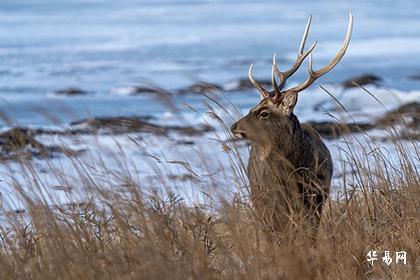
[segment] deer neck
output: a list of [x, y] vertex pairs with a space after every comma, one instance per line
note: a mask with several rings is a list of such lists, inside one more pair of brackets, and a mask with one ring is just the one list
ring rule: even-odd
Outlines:
[[268, 159], [273, 150], [274, 146], [275, 145], [270, 144], [266, 145], [255, 145], [251, 144], [251, 156], [252, 156], [260, 161], [264, 161]]
[[291, 124], [289, 133], [281, 133], [273, 137], [271, 141], [267, 141], [264, 145], [260, 144], [255, 144], [251, 143], [251, 152], [255, 158], [261, 161], [270, 160], [281, 157], [289, 161], [293, 162], [296, 157], [299, 157], [299, 148], [304, 140], [300, 124], [296, 116], [292, 114], [290, 117]]

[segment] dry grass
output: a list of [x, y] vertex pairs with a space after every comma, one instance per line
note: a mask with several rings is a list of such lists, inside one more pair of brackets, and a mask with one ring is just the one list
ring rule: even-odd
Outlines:
[[[405, 145], [412, 145], [416, 148], [417, 142], [393, 142], [398, 153], [399, 164], [392, 166], [387, 158], [372, 140], [372, 146], [356, 153], [350, 145], [343, 151], [342, 171], [351, 170], [342, 177], [343, 195], [328, 202], [325, 208], [316, 246], [304, 238], [304, 233], [297, 229], [284, 236], [278, 244], [270, 243], [256, 220], [246, 197], [218, 201], [217, 207], [207, 208], [203, 206], [192, 207], [175, 195], [168, 194], [164, 196], [142, 192], [143, 188], [128, 176], [115, 175], [119, 180], [110, 179], [105, 192], [102, 184], [94, 181], [81, 161], [73, 160], [90, 198], [87, 202], [53, 206], [46, 204], [42, 184], [28, 162], [22, 163], [28, 172], [27, 181], [33, 187], [30, 195], [16, 180], [14, 188], [25, 202], [26, 212], [18, 213], [3, 210], [1, 214], [0, 235], [0, 279], [420, 279], [420, 181], [416, 164], [420, 158], [417, 150], [408, 152]], [[395, 251], [407, 251], [408, 265], [392, 263], [389, 267], [380, 260], [384, 250], [391, 250], [395, 259]], [[379, 251], [379, 260], [372, 266], [366, 260], [366, 253], [371, 250]], [[238, 167], [242, 165], [241, 160], [233, 155]], [[63, 183], [71, 184], [68, 180], [63, 178]]]

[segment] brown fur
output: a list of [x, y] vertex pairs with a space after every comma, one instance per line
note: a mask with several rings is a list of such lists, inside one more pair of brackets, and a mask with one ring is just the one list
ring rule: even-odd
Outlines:
[[[273, 90], [271, 93], [252, 78], [252, 64], [248, 74], [250, 81], [259, 92], [262, 98], [261, 102], [244, 117], [230, 127], [235, 136], [246, 138], [251, 142], [251, 152], [248, 167], [248, 174], [251, 190], [251, 198], [259, 216], [267, 227], [276, 234], [288, 233], [288, 228], [293, 225], [304, 225], [303, 229], [309, 229], [308, 233], [314, 238], [319, 224], [323, 205], [329, 194], [331, 178], [333, 169], [330, 153], [322, 141], [318, 133], [308, 126], [300, 124], [293, 111], [298, 99], [298, 94], [312, 85], [315, 80], [332, 70], [340, 61], [346, 52], [351, 38], [353, 23], [353, 17], [350, 12], [348, 28], [343, 44], [333, 59], [325, 66], [315, 71], [312, 67], [312, 51], [315, 47], [315, 42], [306, 52], [304, 49], [311, 21], [309, 17], [301, 42], [298, 54], [295, 62], [289, 70], [281, 73], [276, 64], [276, 55], [273, 56], [272, 77]], [[296, 72], [304, 60], [309, 56], [308, 79], [299, 85], [283, 91], [287, 79]], [[276, 75], [281, 83], [277, 84]]]
[[317, 132], [307, 125], [301, 125], [292, 111], [297, 98], [284, 98], [281, 104], [277, 104], [269, 97], [264, 99], [244, 117], [231, 126], [231, 130], [236, 136], [248, 139], [251, 144], [251, 152], [248, 167], [248, 173], [251, 191], [251, 198], [258, 215], [269, 230], [281, 234], [285, 232], [290, 226], [303, 222], [312, 230], [308, 231], [314, 238], [319, 224], [322, 207], [329, 194], [331, 177], [333, 168], [330, 153]]

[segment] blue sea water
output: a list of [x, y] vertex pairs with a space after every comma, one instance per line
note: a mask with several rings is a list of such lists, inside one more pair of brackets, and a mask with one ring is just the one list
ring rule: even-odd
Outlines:
[[[349, 10], [353, 13], [355, 20], [352, 40], [346, 56], [334, 70], [318, 82], [324, 84], [338, 83], [352, 76], [365, 73], [374, 73], [384, 78], [383, 85], [404, 91], [420, 90], [420, 81], [410, 80], [408, 76], [420, 74], [420, 8], [416, 0], [396, 1], [309, 1], [284, 1], [264, 0], [260, 1], [206, 0], [174, 1], [151, 0], [147, 1], [63, 0], [1, 0], [0, 8], [0, 112], [8, 117], [14, 124], [39, 126], [49, 124], [53, 121], [64, 123], [89, 116], [162, 114], [168, 108], [146, 96], [122, 96], [111, 93], [117, 88], [141, 84], [145, 79], [170, 90], [189, 85], [198, 79], [219, 83], [246, 77], [249, 64], [255, 63], [255, 77], [268, 79], [271, 71], [271, 56], [276, 52], [280, 67], [286, 68], [293, 62], [307, 18], [312, 13], [313, 19], [308, 45], [315, 40], [319, 43], [314, 52], [315, 68], [327, 63], [339, 48], [345, 34]], [[81, 97], [52, 98], [50, 92], [71, 86], [86, 90], [89, 95]], [[232, 102], [238, 101], [244, 107], [254, 103], [258, 96], [250, 94], [232, 94]], [[202, 99], [188, 95], [174, 98], [177, 103], [187, 103], [199, 106]], [[292, 82], [299, 82], [307, 77], [304, 69], [291, 78]]]

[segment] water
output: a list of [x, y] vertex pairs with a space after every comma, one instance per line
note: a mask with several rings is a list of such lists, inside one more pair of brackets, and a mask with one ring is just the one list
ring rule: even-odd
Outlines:
[[[346, 30], [349, 10], [353, 12], [355, 21], [352, 41], [346, 55], [340, 64], [317, 84], [328, 84], [337, 83], [356, 74], [373, 73], [384, 78], [383, 85], [404, 91], [412, 91], [420, 88], [420, 81], [408, 80], [408, 76], [420, 73], [420, 9], [417, 1], [366, 1], [362, 0], [346, 1], [240, 1], [203, 0], [183, 1], [113, 1], [95, 0], [90, 1], [2, 0], [0, 6], [0, 111], [7, 115], [15, 124], [36, 126], [50, 124], [52, 114], [60, 124], [88, 116], [162, 114], [166, 108], [144, 96], [132, 97], [112, 95], [112, 90], [119, 87], [138, 84], [145, 79], [151, 79], [155, 83], [170, 90], [191, 84], [195, 78], [220, 83], [245, 77], [250, 63], [255, 63], [255, 77], [268, 78], [270, 74], [272, 54], [276, 52], [281, 68], [290, 66], [294, 58], [307, 17], [313, 15], [312, 27], [308, 43], [317, 40], [318, 44], [314, 53], [315, 67], [319, 67], [333, 57], [340, 46]], [[70, 86], [75, 86], [88, 91], [88, 96], [71, 98], [50, 98], [49, 93]], [[232, 94], [232, 99], [245, 108], [256, 101], [257, 96], [250, 94]], [[199, 104], [199, 98], [186, 96], [174, 98], [178, 102]], [[291, 81], [296, 82], [306, 79], [306, 72], [304, 68]]]

